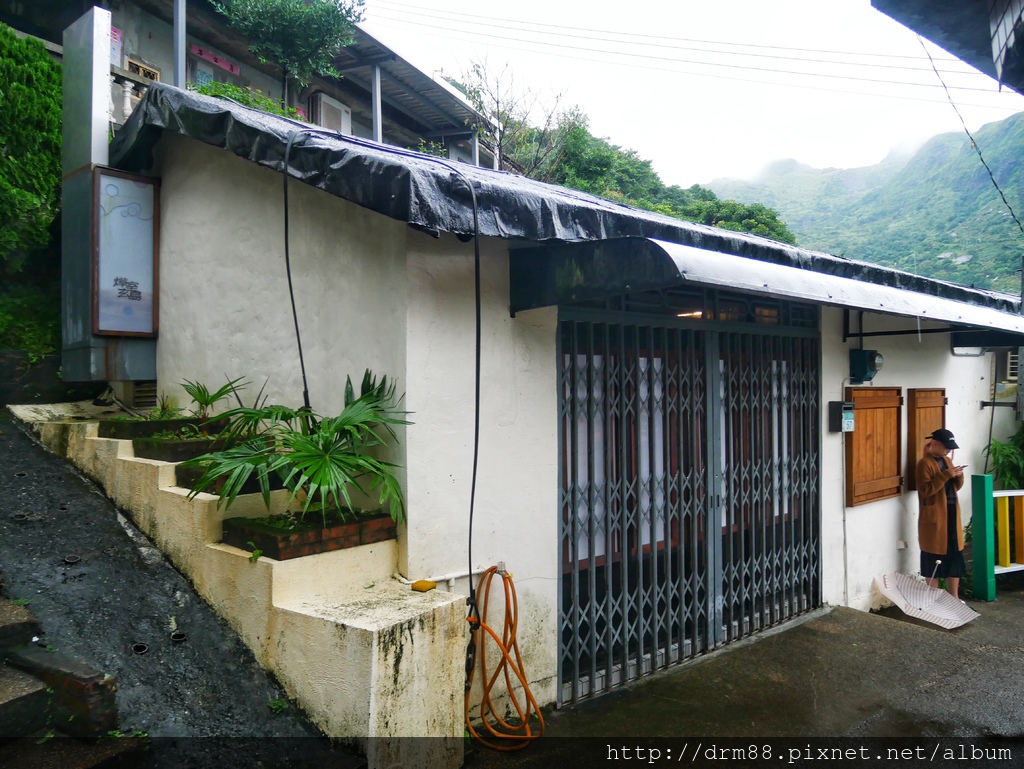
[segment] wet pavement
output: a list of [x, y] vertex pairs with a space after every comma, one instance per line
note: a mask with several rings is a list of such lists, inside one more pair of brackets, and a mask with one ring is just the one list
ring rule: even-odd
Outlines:
[[[841, 608], [821, 610], [781, 630], [762, 633], [729, 648], [576, 707], [546, 713], [547, 735], [524, 751], [506, 753], [469, 749], [467, 767], [578, 767], [624, 761], [776, 766], [819, 758], [818, 748], [862, 751], [845, 761], [873, 766], [895, 749], [901, 766], [955, 759], [960, 766], [990, 765], [969, 751], [998, 749], [999, 767], [1024, 765], [1024, 588], [1001, 581], [995, 603], [969, 602], [982, 616], [962, 629], [947, 631], [905, 621], [895, 609], [886, 616]], [[153, 739], [152, 766], [355, 766], [360, 761], [348, 753], [320, 753], [329, 747], [292, 704], [280, 714], [270, 707], [285, 695], [223, 621], [198, 598], [185, 579], [125, 520], [90, 482], [36, 444], [4, 413], [0, 418], [0, 567], [9, 597], [26, 599], [45, 630], [42, 642], [117, 677], [122, 732], [144, 731]], [[290, 757], [264, 760], [257, 754], [268, 744], [289, 745]], [[131, 651], [137, 642], [149, 645], [145, 655]], [[187, 635], [184, 642], [171, 641], [174, 629]], [[730, 753], [707, 755], [708, 746]], [[183, 747], [194, 754], [181, 761]]]
[[[323, 751], [331, 748], [232, 630], [200, 599], [186, 579], [121, 515], [99, 489], [62, 460], [40, 447], [4, 409], [0, 412], [0, 575], [7, 597], [25, 600], [44, 630], [38, 645], [56, 650], [118, 679], [117, 703], [122, 733], [143, 732], [152, 742], [153, 766], [254, 766], [261, 751]], [[362, 763], [346, 753], [335, 756], [334, 765], [356, 766]], [[183, 752], [196, 754], [187, 763], [178, 760]], [[240, 756], [236, 764], [217, 754]]]
[[579, 706], [548, 715], [545, 738], [522, 751], [505, 757], [483, 751], [471, 761], [476, 767], [582, 767], [613, 761], [775, 766], [825, 758], [866, 766], [893, 763], [903, 766], [952, 761], [961, 766], [1024, 766], [1024, 589], [1000, 583], [999, 599], [991, 603], [968, 601], [982, 616], [951, 632], [908, 620], [895, 607], [875, 615], [845, 608], [823, 609], [804, 621], [748, 639], [722, 651]]

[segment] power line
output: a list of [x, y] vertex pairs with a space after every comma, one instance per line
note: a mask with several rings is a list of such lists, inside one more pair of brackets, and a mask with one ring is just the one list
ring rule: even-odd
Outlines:
[[[673, 68], [668, 68], [628, 62], [611, 62], [601, 59], [567, 54], [554, 51], [538, 51], [534, 49], [505, 44], [498, 47], [508, 50], [529, 53], [540, 53], [557, 58], [568, 59], [574, 61], [604, 64], [612, 63], [617, 67], [705, 78], [797, 89], [875, 98], [892, 98], [908, 101], [936, 104], [947, 103], [941, 100], [909, 96], [902, 94], [889, 94], [877, 92], [858, 91], [849, 89], [781, 82], [770, 80], [756, 79]], [[965, 106], [1014, 112], [1020, 111], [1016, 107], [994, 106], [961, 102]], [[462, 42], [463, 38], [440, 34], [435, 38]]]
[[[420, 22], [404, 19], [402, 14], [446, 21], [446, 30], [476, 34], [473, 29], [454, 29], [449, 25], [453, 23], [471, 27], [491, 28], [561, 38], [585, 40], [631, 46], [642, 45], [647, 48], [658, 48], [708, 53], [724, 56], [738, 56], [846, 66], [901, 70], [915, 72], [932, 72], [932, 66], [918, 67], [862, 61], [848, 61], [804, 57], [771, 53], [723, 50], [714, 48], [698, 48], [680, 43], [714, 46], [725, 46], [782, 51], [786, 53], [822, 53], [837, 56], [853, 56], [907, 59], [924, 62], [923, 58], [900, 55], [804, 49], [682, 38], [611, 31], [581, 29], [512, 20], [496, 20], [506, 22], [501, 24], [493, 23], [491, 18], [458, 13], [438, 12], [406, 6], [400, 3], [391, 3], [396, 6], [409, 7], [408, 11], [383, 7], [377, 10], [400, 15], [381, 17], [401, 23], [421, 25]], [[974, 69], [942, 70], [949, 74], [989, 77]], [[616, 39], [607, 35], [616, 35], [638, 38], [637, 42]], [[454, 14], [484, 21], [466, 21], [451, 18]], [[562, 45], [556, 41], [532, 41], [544, 45]], [[547, 31], [544, 27], [575, 30], [571, 32]], [[597, 35], [580, 35], [578, 31], [593, 32]], [[509, 29], [508, 24], [518, 24], [520, 28]], [[651, 40], [667, 40], [671, 43], [656, 43]], [[962, 63], [955, 59], [945, 59], [951, 62]], [[607, 52], [623, 55], [628, 52]]]
[[[717, 63], [690, 59], [658, 56], [646, 54], [626, 53], [601, 49], [562, 44], [555, 44], [542, 41], [505, 36], [484, 32], [471, 32], [476, 39], [482, 37], [500, 41], [526, 43], [547, 48], [553, 48], [623, 57], [720, 68], [735, 69], [805, 77], [814, 77], [901, 86], [933, 88], [946, 87], [935, 83], [922, 83], [899, 81], [815, 72], [779, 69], [746, 65]], [[412, 25], [419, 29], [425, 28], [458, 33], [463, 30], [453, 30], [449, 27], [409, 21], [401, 19], [386, 19], [401, 24]], [[992, 89], [963, 86], [951, 86], [957, 90], [987, 93], [995, 93]], [[452, 38], [448, 35], [448, 39], [464, 39], [458, 37]], [[604, 60], [605, 63], [618, 63]]]

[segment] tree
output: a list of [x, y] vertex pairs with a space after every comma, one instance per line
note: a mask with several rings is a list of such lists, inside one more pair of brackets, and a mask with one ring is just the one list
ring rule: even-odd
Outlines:
[[482, 136], [491, 142], [499, 159], [499, 167], [505, 168], [509, 166], [531, 178], [547, 180], [560, 155], [562, 147], [569, 134], [586, 117], [576, 108], [560, 110], [562, 94], [556, 94], [550, 103], [544, 103], [535, 92], [518, 84], [506, 63], [500, 71], [490, 69], [486, 61], [473, 62], [460, 81], [450, 78], [445, 79], [463, 92], [478, 111], [492, 118], [493, 122], [477, 126]]
[[213, 0], [213, 7], [226, 16], [231, 27], [249, 41], [249, 50], [263, 62], [272, 62], [281, 68], [282, 88], [282, 107], [287, 104], [288, 78], [292, 78], [302, 87], [315, 75], [341, 77], [332, 67], [332, 61], [342, 48], [351, 43], [354, 25], [362, 19], [363, 0], [226, 0], [225, 4]]
[[31, 252], [46, 247], [50, 239], [50, 228], [59, 210], [58, 192], [61, 175], [61, 67], [48, 53], [40, 41], [32, 39], [19, 39], [8, 26], [0, 24], [0, 266], [15, 273], [22, 270]]
[[477, 110], [493, 118], [494, 125], [482, 127], [482, 131], [494, 144], [502, 159], [502, 168], [511, 168], [531, 178], [558, 184], [644, 209], [720, 228], [757, 234], [795, 245], [795, 238], [775, 211], [759, 204], [746, 205], [718, 198], [712, 191], [695, 185], [687, 189], [665, 185], [649, 160], [641, 157], [635, 150], [622, 148], [590, 133], [587, 116], [577, 107], [559, 111], [562, 94], [556, 96], [553, 104], [545, 106], [534, 93], [517, 85], [507, 65], [496, 74], [483, 63], [473, 63], [461, 82], [448, 78], [449, 82], [464, 93]]

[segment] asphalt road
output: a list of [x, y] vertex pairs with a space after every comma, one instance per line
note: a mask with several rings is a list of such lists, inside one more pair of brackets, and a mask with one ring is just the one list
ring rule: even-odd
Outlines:
[[[39, 642], [116, 677], [121, 733], [144, 732], [151, 741], [147, 766], [357, 766], [364, 762], [347, 751], [336, 749], [322, 737], [226, 623], [207, 606], [184, 578], [93, 484], [30, 438], [4, 408], [0, 413], [0, 581], [8, 598], [25, 599], [44, 630]], [[185, 633], [185, 641], [171, 641], [172, 630]], [[137, 643], [149, 647], [142, 655], [132, 650]]]

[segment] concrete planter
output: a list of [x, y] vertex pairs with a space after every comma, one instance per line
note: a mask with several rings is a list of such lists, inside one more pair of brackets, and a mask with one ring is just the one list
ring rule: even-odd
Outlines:
[[223, 543], [251, 552], [255, 549], [262, 551], [262, 555], [277, 560], [287, 560], [303, 556], [349, 548], [397, 538], [397, 525], [387, 513], [364, 514], [350, 522], [334, 524], [324, 527], [322, 521], [316, 513], [310, 512], [304, 521], [287, 531], [277, 528], [262, 519], [240, 517], [225, 519], [223, 523]]
[[137, 438], [132, 441], [134, 453], [137, 458], [143, 458], [159, 460], [170, 462], [182, 462], [186, 460], [195, 458], [214, 451], [219, 451], [229, 447], [229, 442], [223, 439], [215, 437], [204, 437], [184, 439], [148, 437], [150, 438]]
[[216, 419], [208, 421], [193, 417], [189, 418], [152, 420], [140, 419], [115, 419], [99, 420], [98, 437], [131, 440], [142, 438], [149, 438], [160, 432], [177, 432], [186, 427], [194, 427], [204, 433], [211, 435], [219, 433], [225, 429], [228, 423], [226, 419]]
[[[195, 487], [205, 471], [205, 467], [179, 465], [175, 470], [175, 482], [177, 486], [191, 490]], [[241, 489], [241, 494], [259, 494], [261, 491], [258, 479], [254, 475], [246, 480]], [[205, 490], [208, 493], [220, 495], [227, 478], [221, 477]], [[269, 486], [272, 491], [284, 488], [283, 484], [276, 474], [271, 473], [269, 477]]]

